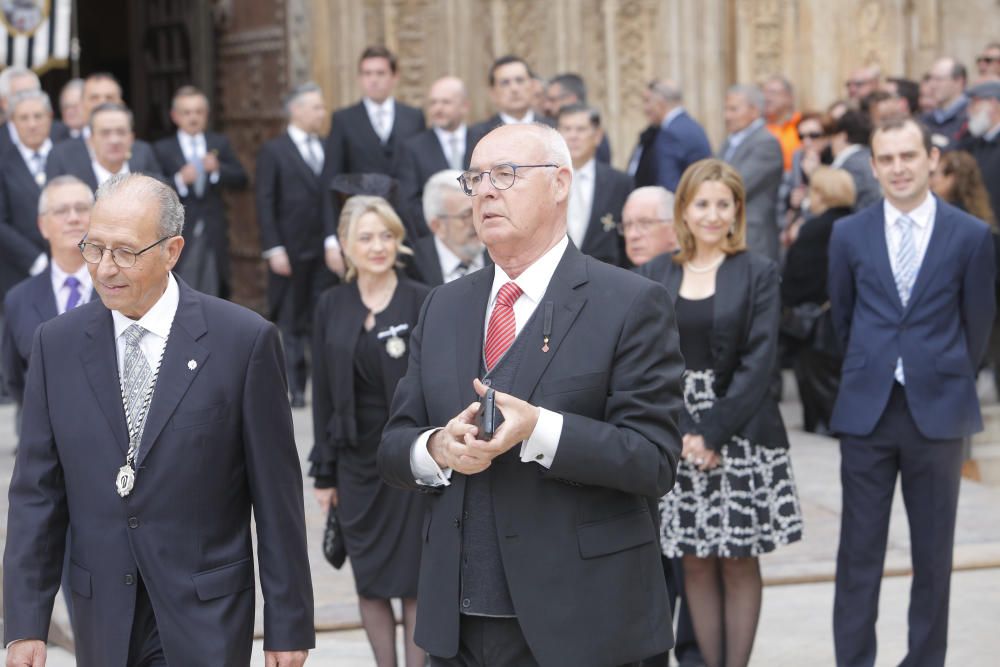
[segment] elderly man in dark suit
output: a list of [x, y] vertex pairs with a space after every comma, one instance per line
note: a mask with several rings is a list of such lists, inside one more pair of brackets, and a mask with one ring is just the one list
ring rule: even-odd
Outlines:
[[289, 410], [281, 406], [285, 384], [277, 329], [249, 310], [193, 291], [171, 273], [183, 247], [183, 208], [172, 189], [153, 178], [132, 174], [113, 177], [99, 191], [82, 251], [100, 298], [41, 325], [35, 337], [25, 392], [22, 433], [9, 493], [8, 537], [4, 557], [4, 628], [9, 664], [43, 666], [49, 618], [62, 567], [66, 530], [71, 528], [70, 583], [75, 614], [76, 661], [81, 667], [175, 665], [212, 667], [249, 664], [253, 638], [255, 595], [250, 511], [256, 519], [259, 568], [264, 599], [264, 646], [267, 665], [301, 667], [314, 641], [312, 591], [306, 547], [301, 474]]
[[581, 104], [562, 106], [557, 117], [557, 128], [567, 144], [571, 155], [574, 174], [567, 215], [567, 232], [571, 240], [583, 253], [615, 265], [628, 266], [623, 237], [617, 233], [616, 225], [621, 218], [625, 201], [633, 188], [632, 179], [626, 174], [596, 160], [596, 153], [604, 134], [599, 113], [594, 108]]
[[472, 204], [462, 190], [458, 180], [463, 172], [456, 170], [444, 170], [433, 175], [424, 187], [423, 198], [424, 217], [429, 220], [432, 236], [416, 239], [411, 245], [413, 252], [410, 274], [413, 278], [433, 287], [456, 280], [482, 268], [491, 262], [478, 236], [473, 221]]
[[[320, 293], [334, 281], [324, 262], [324, 229], [333, 226], [324, 222], [324, 216], [333, 213], [323, 202], [328, 197], [326, 159], [319, 135], [325, 119], [326, 111], [320, 88], [316, 84], [308, 83], [295, 88], [287, 97], [285, 107], [289, 120], [286, 131], [265, 143], [258, 152], [255, 178], [257, 218], [261, 247], [268, 266], [268, 298], [269, 316], [281, 329], [289, 377], [290, 399], [293, 407], [304, 407], [308, 372], [305, 353], [314, 308]], [[340, 251], [337, 246], [335, 253], [339, 259]]]
[[[0, 156], [4, 155], [8, 150], [17, 144], [18, 140], [16, 129], [10, 121], [12, 110], [11, 101], [14, 96], [27, 91], [41, 91], [41, 84], [37, 74], [29, 69], [17, 66], [5, 67], [0, 73], [0, 112], [5, 118], [4, 122], [0, 123]], [[55, 121], [50, 124], [50, 137], [53, 142], [61, 141], [69, 136], [69, 129], [60, 121]]]
[[400, 191], [404, 217], [412, 240], [430, 235], [429, 222], [423, 214], [423, 191], [428, 180], [435, 174], [448, 169], [462, 171], [468, 166], [473, 148], [478, 138], [473, 136], [466, 123], [469, 109], [469, 101], [464, 83], [456, 77], [444, 77], [434, 82], [428, 93], [427, 108], [430, 127], [408, 139], [405, 144], [402, 165], [399, 173]]
[[174, 94], [170, 116], [178, 129], [176, 134], [156, 142], [154, 152], [165, 173], [169, 176], [185, 207], [186, 226], [185, 235], [187, 249], [178, 265], [178, 272], [188, 284], [202, 292], [227, 298], [229, 291], [228, 251], [228, 224], [222, 190], [240, 190], [247, 186], [247, 174], [225, 135], [208, 131], [209, 103], [204, 93], [192, 86], [184, 86]]
[[899, 476], [909, 521], [913, 573], [909, 619], [908, 653], [901, 664], [929, 667], [945, 665], [953, 544], [964, 440], [982, 428], [975, 374], [986, 349], [994, 317], [994, 247], [988, 226], [929, 194], [929, 178], [940, 156], [927, 129], [914, 120], [887, 120], [872, 136], [872, 163], [885, 195], [883, 202], [836, 222], [830, 242], [828, 286], [834, 325], [845, 349], [840, 387], [830, 425], [841, 437], [843, 504], [834, 614], [834, 637], [837, 665], [870, 667], [876, 660], [876, 620], [894, 487]]
[[120, 103], [108, 102], [95, 107], [88, 118], [89, 138], [70, 139], [55, 145], [46, 162], [45, 172], [49, 179], [66, 174], [75, 176], [89, 185], [94, 191], [114, 175], [128, 173], [143, 173], [165, 181], [161, 168], [149, 144], [136, 140], [134, 134], [133, 113]]
[[[658, 545], [656, 498], [672, 487], [681, 442], [676, 423], [683, 366], [669, 297], [662, 286], [579, 253], [566, 236], [566, 212], [573, 178], [570, 153], [558, 132], [536, 124], [495, 129], [478, 144], [462, 183], [472, 202], [476, 226], [496, 265], [435, 289], [427, 299], [411, 341], [409, 370], [398, 386], [379, 452], [381, 474], [392, 485], [433, 493], [425, 523], [415, 641], [430, 653], [432, 665], [526, 665], [591, 667], [626, 664], [668, 649], [671, 643], [670, 616]], [[499, 428], [491, 435], [474, 424], [487, 385], [494, 390]]]
[[728, 134], [717, 155], [738, 170], [743, 180], [746, 194], [746, 210], [747, 244], [750, 250], [777, 260], [779, 253], [777, 218], [778, 193], [784, 172], [782, 149], [777, 139], [768, 131], [763, 117], [764, 103], [763, 93], [757, 86], [737, 85], [731, 87], [727, 93], [725, 107], [725, 126]]

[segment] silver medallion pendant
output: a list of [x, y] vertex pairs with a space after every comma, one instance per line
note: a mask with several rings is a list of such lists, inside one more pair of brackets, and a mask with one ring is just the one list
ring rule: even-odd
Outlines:
[[400, 359], [406, 352], [406, 345], [403, 339], [395, 335], [386, 340], [386, 352], [394, 359]]
[[134, 487], [135, 479], [135, 472], [131, 465], [125, 464], [119, 470], [116, 479], [116, 488], [120, 497], [124, 498], [130, 494]]
[[34, 177], [36, 182], [39, 187], [44, 187], [46, 180], [46, 174], [43, 172], [38, 172]]

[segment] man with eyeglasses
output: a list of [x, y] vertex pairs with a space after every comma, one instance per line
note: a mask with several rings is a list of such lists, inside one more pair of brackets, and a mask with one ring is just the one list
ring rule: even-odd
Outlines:
[[1000, 42], [991, 42], [984, 47], [983, 52], [976, 57], [976, 61], [978, 73], [981, 78], [1000, 78]]
[[460, 182], [470, 200], [475, 227], [495, 264], [432, 291], [412, 337], [408, 372], [398, 386], [378, 454], [380, 472], [390, 484], [431, 494], [422, 557], [415, 641], [429, 652], [432, 666], [525, 665], [591, 667], [630, 664], [667, 650], [672, 642], [671, 623], [659, 552], [656, 499], [672, 487], [681, 442], [675, 419], [681, 405], [680, 380], [683, 367], [670, 300], [663, 286], [582, 254], [568, 239], [566, 218], [573, 177], [569, 149], [557, 131], [539, 124], [499, 127], [480, 141]]
[[617, 226], [618, 233], [624, 238], [627, 257], [634, 266], [639, 267], [661, 254], [676, 252], [679, 246], [674, 226], [674, 194], [661, 186], [644, 186], [633, 191], [629, 195], [622, 212], [622, 220]]
[[[566, 106], [577, 104], [588, 104], [586, 83], [579, 74], [568, 72], [553, 76], [547, 83], [545, 89], [545, 115], [553, 119], [557, 119], [560, 109]], [[611, 159], [611, 152], [608, 137], [604, 133], [595, 155], [596, 160], [610, 165]]]
[[496, 59], [491, 66], [488, 78], [490, 97], [496, 112], [493, 116], [473, 126], [469, 131], [476, 142], [495, 128], [506, 125], [539, 123], [554, 126], [556, 121], [545, 116], [537, 116], [532, 107], [534, 88], [534, 80], [531, 68], [523, 58], [512, 53]]
[[433, 175], [424, 187], [422, 199], [425, 219], [429, 221], [432, 236], [419, 238], [412, 242], [412, 277], [432, 287], [453, 281], [482, 268], [489, 260], [484, 248], [477, 235], [473, 220], [473, 213], [470, 200], [464, 193], [458, 181], [463, 172], [458, 170], [443, 170]]
[[860, 104], [860, 100], [880, 88], [881, 72], [880, 68], [876, 65], [870, 65], [868, 66], [860, 67], [853, 71], [848, 79], [845, 83], [845, 88], [849, 99]]
[[586, 254], [615, 265], [627, 266], [622, 237], [616, 233], [615, 221], [620, 219], [625, 201], [634, 185], [629, 175], [598, 161], [595, 157], [604, 135], [599, 112], [583, 104], [573, 104], [560, 108], [557, 117], [557, 128], [570, 150], [574, 174], [567, 214], [568, 235], [578, 249]]
[[69, 574], [75, 620], [76, 661], [82, 667], [128, 664], [132, 667], [249, 665], [254, 632], [255, 580], [251, 533], [251, 511], [256, 519], [259, 570], [264, 600], [264, 648], [266, 665], [301, 667], [314, 643], [312, 589], [306, 545], [301, 473], [289, 408], [277, 328], [246, 308], [198, 293], [172, 274], [183, 247], [184, 210], [175, 192], [164, 183], [143, 175], [125, 174], [110, 178], [99, 190], [81, 249], [99, 298], [42, 324], [35, 335], [25, 390], [21, 438], [9, 491], [8, 538], [3, 562], [4, 626], [8, 665], [44, 665], [48, 622], [63, 560], [67, 527], [72, 527]]
[[936, 60], [929, 72], [929, 81], [930, 91], [936, 107], [924, 115], [921, 120], [930, 129], [934, 145], [942, 151], [954, 150], [967, 133], [968, 111], [968, 98], [965, 94], [967, 79], [967, 72], [965, 66], [953, 58], [947, 57]]

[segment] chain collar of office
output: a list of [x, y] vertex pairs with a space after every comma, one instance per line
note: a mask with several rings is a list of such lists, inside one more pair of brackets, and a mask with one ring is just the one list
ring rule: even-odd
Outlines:
[[170, 335], [164, 343], [163, 351], [160, 355], [146, 390], [141, 409], [134, 424], [129, 418], [128, 411], [128, 404], [124, 386], [120, 381], [120, 387], [127, 425], [129, 438], [129, 447], [127, 452], [125, 465], [120, 468], [116, 477], [116, 489], [120, 497], [125, 498], [131, 493], [135, 485], [136, 469], [135, 461], [149, 408], [166, 349], [166, 345]]

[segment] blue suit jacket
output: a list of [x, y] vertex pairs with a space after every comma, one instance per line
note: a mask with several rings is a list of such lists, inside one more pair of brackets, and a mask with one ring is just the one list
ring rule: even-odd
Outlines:
[[3, 377], [9, 391], [18, 403], [22, 402], [26, 375], [33, 337], [38, 326], [44, 322], [57, 316], [58, 312], [51, 281], [51, 268], [46, 268], [43, 272], [20, 282], [7, 293], [4, 300], [5, 323], [0, 351], [0, 363], [2, 363]]
[[693, 163], [712, 156], [711, 146], [702, 127], [685, 111], [680, 114], [658, 133], [653, 146], [656, 155], [658, 183], [672, 192], [676, 191], [681, 175]]
[[894, 281], [886, 241], [882, 200], [835, 223], [829, 247], [829, 289], [834, 325], [845, 349], [841, 384], [831, 420], [833, 430], [844, 435], [865, 436], [873, 431], [885, 408], [893, 385], [896, 360], [901, 357], [906, 380], [905, 391], [911, 414], [920, 432], [929, 439], [958, 439], [983, 429], [975, 383], [976, 369], [985, 352], [995, 313], [994, 286], [995, 267], [993, 246], [988, 225], [937, 199], [937, 211], [928, 247], [906, 308], [902, 306]]

